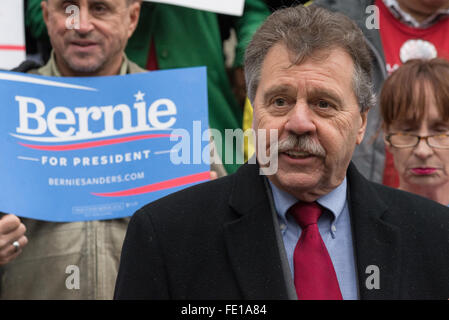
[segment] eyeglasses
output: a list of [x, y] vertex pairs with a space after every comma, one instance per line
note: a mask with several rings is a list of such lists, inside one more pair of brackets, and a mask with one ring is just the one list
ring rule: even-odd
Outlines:
[[393, 147], [402, 148], [416, 147], [423, 138], [429, 147], [444, 149], [449, 149], [449, 134], [439, 134], [427, 136], [421, 136], [405, 133], [400, 132], [398, 133], [392, 133], [387, 135], [386, 139]]

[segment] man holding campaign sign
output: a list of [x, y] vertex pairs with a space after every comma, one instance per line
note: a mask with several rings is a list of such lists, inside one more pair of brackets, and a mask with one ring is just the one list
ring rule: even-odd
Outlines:
[[[241, 99], [246, 97], [242, 68], [244, 50], [252, 35], [270, 13], [264, 0], [245, 0], [219, 1], [197, 0], [144, 0], [142, 4], [138, 26], [129, 40], [125, 50], [128, 57], [139, 66], [148, 70], [161, 70], [199, 66], [207, 66], [208, 94], [208, 115], [210, 128], [218, 130], [223, 137], [228, 129], [237, 130], [242, 127], [242, 108]], [[217, 152], [223, 164], [218, 171], [219, 175], [234, 172], [243, 162], [243, 147], [239, 145], [224, 141]], [[30, 25], [32, 36], [41, 41], [46, 41], [46, 31], [40, 8], [40, 0], [28, 0], [27, 19]], [[229, 38], [231, 28], [235, 33], [235, 47], [224, 49], [223, 41]], [[235, 157], [234, 161], [227, 161], [227, 157]]]
[[[210, 179], [209, 164], [203, 162], [184, 166], [170, 164], [172, 146], [180, 138], [173, 129], [193, 127], [193, 135], [207, 131], [207, 100], [206, 73], [204, 67], [147, 73], [125, 57], [124, 50], [128, 39], [137, 26], [141, 0], [80, 0], [75, 3], [79, 14], [79, 24], [74, 26], [67, 22], [67, 7], [72, 4], [59, 0], [42, 1], [43, 14], [53, 48], [50, 61], [44, 66], [37, 68], [27, 62], [14, 71], [27, 72], [27, 75], [10, 72], [0, 73], [0, 94], [6, 106], [0, 125], [7, 132], [1, 132], [5, 151], [0, 162], [0, 170], [5, 188], [0, 199], [0, 211], [11, 213], [0, 218], [0, 298], [11, 299], [107, 299], [112, 297], [121, 249], [130, 214], [144, 203], [190, 184]], [[202, 140], [207, 147], [210, 139], [205, 134]]]

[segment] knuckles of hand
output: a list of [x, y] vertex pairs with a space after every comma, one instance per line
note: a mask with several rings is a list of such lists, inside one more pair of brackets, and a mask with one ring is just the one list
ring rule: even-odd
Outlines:
[[16, 229], [21, 225], [21, 221], [20, 220], [17, 216], [9, 214], [10, 215], [6, 215], [0, 219], [0, 234], [6, 234]]
[[[17, 216], [13, 215], [4, 215], [0, 220], [0, 265], [9, 262], [14, 255], [15, 257], [15, 252], [10, 250], [9, 246], [15, 241], [17, 241], [23, 237], [26, 231], [26, 227], [20, 220]], [[27, 241], [23, 242], [22, 246], [26, 245]]]

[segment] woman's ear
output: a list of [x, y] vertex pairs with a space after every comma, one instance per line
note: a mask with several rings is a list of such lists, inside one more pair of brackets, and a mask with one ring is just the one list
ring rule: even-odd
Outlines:
[[384, 123], [383, 123], [381, 128], [382, 130], [381, 134], [383, 135], [384, 144], [385, 144], [387, 150], [390, 152], [392, 147], [390, 143], [387, 139], [387, 135], [389, 134], [389, 127]]

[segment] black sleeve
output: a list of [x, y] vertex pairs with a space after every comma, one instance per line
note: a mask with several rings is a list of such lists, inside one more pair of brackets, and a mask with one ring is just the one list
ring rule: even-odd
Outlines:
[[129, 223], [122, 250], [119, 269], [115, 288], [114, 299], [169, 299], [170, 297], [164, 264], [154, 226], [149, 215], [141, 210], [134, 214]]

